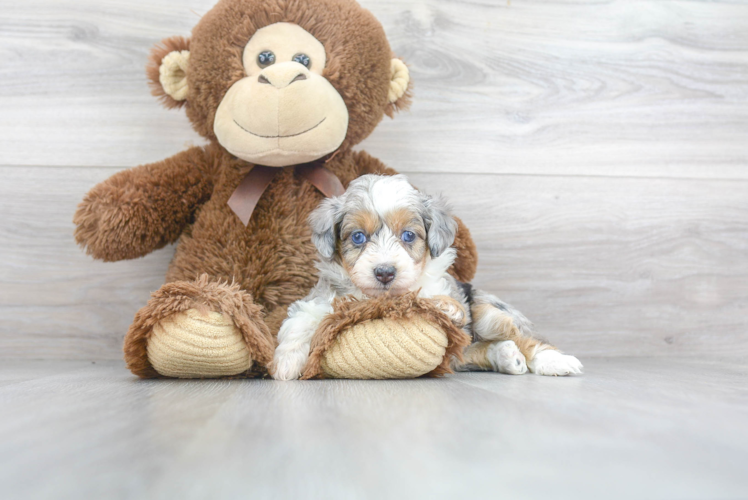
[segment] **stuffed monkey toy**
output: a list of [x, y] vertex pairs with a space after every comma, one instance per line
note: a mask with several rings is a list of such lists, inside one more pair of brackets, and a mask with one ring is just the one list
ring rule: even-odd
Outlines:
[[[291, 303], [304, 297], [316, 283], [315, 252], [306, 218], [325, 196], [340, 195], [351, 180], [368, 173], [391, 174], [396, 173], [365, 152], [351, 150], [372, 132], [385, 114], [391, 117], [409, 104], [410, 77], [406, 64], [394, 57], [379, 21], [353, 0], [222, 0], [199, 21], [190, 38], [170, 37], [153, 49], [147, 72], [153, 92], [167, 108], [183, 107], [195, 130], [209, 142], [205, 147], [193, 147], [165, 160], [122, 171], [94, 187], [85, 197], [74, 215], [76, 241], [94, 258], [109, 261], [138, 258], [176, 241], [176, 248], [163, 285], [137, 314], [125, 337], [124, 350], [128, 368], [139, 377], [205, 378], [265, 375], [276, 345], [276, 335]], [[411, 297], [400, 298], [397, 308], [370, 306], [368, 316], [345, 310], [335, 312], [342, 326], [340, 334], [363, 324], [400, 335], [441, 334], [444, 349], [422, 364], [414, 363], [402, 376], [436, 375], [448, 371], [449, 356], [466, 343], [438, 310]], [[475, 271], [478, 254], [467, 230], [461, 223], [455, 244], [459, 256], [451, 272], [461, 281], [470, 281]]]

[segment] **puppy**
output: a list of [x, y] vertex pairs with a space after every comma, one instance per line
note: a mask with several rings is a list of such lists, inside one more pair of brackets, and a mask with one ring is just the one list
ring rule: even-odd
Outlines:
[[531, 324], [524, 315], [496, 297], [459, 282], [447, 272], [455, 260], [456, 252], [452, 247], [458, 227], [443, 199], [426, 195], [413, 188], [405, 176], [365, 175], [353, 181], [342, 196], [326, 199], [310, 216], [313, 242], [319, 253], [319, 281], [306, 298], [292, 304], [278, 334], [279, 343], [269, 370], [276, 380], [298, 379], [308, 359], [311, 340], [322, 319], [333, 311], [331, 304], [335, 298], [350, 296], [361, 299], [386, 293], [397, 294], [419, 290], [419, 297], [429, 298], [472, 338], [473, 342], [463, 351], [464, 361], [451, 360], [455, 370], [485, 370], [518, 375], [529, 371], [536, 374], [558, 376], [582, 373], [582, 365], [575, 357], [563, 354], [554, 347], [533, 337]]

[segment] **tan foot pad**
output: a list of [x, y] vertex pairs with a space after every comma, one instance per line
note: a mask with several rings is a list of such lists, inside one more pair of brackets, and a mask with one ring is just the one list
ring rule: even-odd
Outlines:
[[201, 313], [194, 309], [190, 309], [184, 312], [176, 313], [162, 320], [154, 326], [147, 344], [147, 353], [149, 362], [158, 373], [164, 376], [180, 378], [212, 378], [235, 375], [245, 372], [252, 366], [252, 359], [241, 332], [230, 318], [216, 312]]
[[425, 376], [438, 376], [451, 372], [450, 361], [454, 357], [462, 358], [462, 348], [470, 343], [470, 338], [459, 328], [429, 299], [420, 299], [415, 292], [393, 297], [385, 296], [366, 300], [340, 300], [333, 304], [334, 312], [323, 320], [312, 341], [311, 354], [301, 378], [395, 379]]
[[389, 379], [418, 377], [431, 371], [441, 364], [446, 352], [448, 341], [445, 333], [422, 319], [416, 318], [412, 320], [396, 320], [392, 319], [370, 320], [354, 326], [341, 334], [336, 342], [323, 355], [321, 365], [325, 375], [332, 378], [365, 379]]

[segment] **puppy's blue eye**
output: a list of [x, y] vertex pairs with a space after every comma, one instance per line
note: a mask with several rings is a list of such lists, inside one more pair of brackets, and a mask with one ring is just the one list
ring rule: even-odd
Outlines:
[[407, 243], [411, 243], [415, 240], [416, 236], [412, 231], [404, 231], [401, 236], [402, 241], [406, 242]]
[[352, 233], [351, 238], [352, 242], [357, 245], [361, 245], [366, 242], [366, 237], [364, 233], [360, 231], [359, 231]]

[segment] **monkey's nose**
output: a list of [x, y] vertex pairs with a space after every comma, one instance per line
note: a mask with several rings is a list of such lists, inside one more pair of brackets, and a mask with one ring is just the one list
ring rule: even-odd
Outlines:
[[391, 265], [380, 265], [375, 268], [374, 271], [375, 276], [378, 281], [384, 284], [391, 282], [395, 278], [396, 272], [396, 268]]
[[282, 63], [271, 66], [264, 69], [258, 78], [258, 82], [262, 84], [268, 84], [280, 89], [284, 88], [295, 82], [308, 79], [308, 70], [299, 63], [291, 62], [289, 63]]

